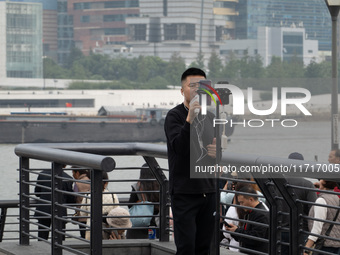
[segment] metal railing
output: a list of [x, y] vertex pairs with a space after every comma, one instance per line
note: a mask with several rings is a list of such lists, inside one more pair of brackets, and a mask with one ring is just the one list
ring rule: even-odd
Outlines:
[[[90, 254], [102, 254], [102, 189], [102, 171], [126, 171], [130, 169], [140, 169], [140, 166], [121, 168], [116, 167], [115, 161], [121, 156], [137, 156], [142, 158], [148, 165], [160, 185], [159, 216], [159, 241], [169, 241], [169, 206], [168, 181], [164, 171], [155, 158], [167, 159], [166, 146], [162, 145], [134, 143], [114, 144], [109, 144], [23, 144], [16, 147], [15, 152], [20, 158], [20, 244], [27, 245], [32, 238], [39, 240], [36, 219], [32, 216], [35, 212], [37, 204], [45, 201], [39, 201], [32, 190], [37, 185], [36, 176], [41, 169], [30, 168], [30, 159], [51, 163], [51, 198], [50, 205], [52, 209], [51, 214], [45, 215], [53, 220], [51, 228], [47, 228], [51, 233], [51, 241], [42, 240], [51, 244], [51, 254], [62, 254], [63, 248], [76, 254], [88, 254], [88, 252], [78, 250], [63, 244], [64, 237], [75, 239], [89, 245]], [[256, 172], [252, 174], [253, 180], [241, 180], [230, 176], [218, 178], [217, 183], [221, 181], [235, 181], [258, 185], [269, 207], [268, 216], [270, 224], [261, 225], [269, 230], [268, 238], [247, 237], [268, 244], [268, 254], [281, 254], [281, 246], [287, 244], [282, 239], [282, 232], [289, 233], [289, 254], [300, 254], [305, 249], [302, 234], [308, 235], [311, 233], [303, 228], [303, 221], [309, 219], [302, 210], [303, 205], [315, 206], [315, 202], [301, 201], [296, 197], [295, 190], [303, 188], [289, 184], [284, 177], [297, 175], [293, 172], [284, 174], [281, 172], [264, 174]], [[62, 177], [62, 172], [67, 170], [63, 165], [77, 165], [91, 170], [91, 191], [89, 195], [91, 210], [89, 214], [90, 224], [84, 224], [74, 220], [69, 212], [66, 217], [62, 212], [63, 208], [73, 212], [77, 209], [77, 203], [65, 204], [62, 196], [75, 194], [64, 191], [62, 187], [63, 183], [73, 181]], [[317, 167], [317, 163], [313, 162], [301, 161], [278, 158], [248, 155], [226, 152], [222, 156], [221, 165], [246, 166], [261, 166], [265, 165], [282, 166], [301, 165], [300, 177], [317, 178], [321, 175], [311, 171], [311, 165]], [[220, 192], [226, 192], [240, 194], [236, 191], [219, 189], [216, 198], [218, 202], [216, 209], [216, 222], [215, 244], [213, 248], [213, 254], [220, 254], [220, 234], [229, 232], [220, 228], [221, 221], [226, 219], [225, 213], [220, 214], [220, 206], [233, 206], [241, 208], [246, 207], [233, 204], [220, 203]], [[72, 234], [80, 229], [63, 227], [63, 222], [80, 225], [92, 234], [89, 241]], [[338, 179], [338, 173], [328, 173], [327, 178]], [[118, 192], [110, 192], [122, 196], [132, 191], [120, 191]], [[288, 205], [288, 212], [281, 209], [283, 201]], [[124, 206], [131, 205], [126, 199], [118, 204]], [[113, 183], [125, 181], [114, 178], [108, 181]], [[239, 222], [257, 224], [240, 218]], [[319, 190], [311, 188], [309, 192], [315, 192]], [[239, 247], [240, 251], [247, 251], [247, 249]], [[138, 179], [129, 179], [130, 183]], [[88, 194], [76, 194], [84, 197]], [[283, 221], [282, 215], [286, 217]], [[35, 200], [36, 204], [31, 203]]]
[[[65, 238], [73, 238], [90, 244], [90, 254], [102, 254], [102, 206], [132, 205], [128, 203], [102, 204], [102, 198], [103, 192], [102, 171], [108, 172], [125, 168], [116, 168], [115, 162], [111, 156], [141, 156], [148, 165], [160, 185], [159, 208], [159, 226], [157, 226], [160, 241], [169, 241], [169, 219], [168, 180], [155, 158], [166, 158], [166, 150], [164, 146], [144, 144], [46, 144], [42, 145], [34, 144], [22, 144], [15, 147], [15, 152], [20, 158], [20, 245], [28, 245], [31, 237], [51, 244], [51, 254], [62, 254], [63, 249], [79, 254], [88, 254], [62, 244]], [[75, 180], [62, 176], [68, 169], [63, 167], [67, 165], [76, 165], [90, 170], [91, 176], [91, 190], [89, 194], [76, 194], [66, 190], [62, 186]], [[89, 197], [90, 211], [85, 211], [78, 208], [76, 203], [65, 203], [64, 196], [77, 196]], [[43, 173], [45, 181], [37, 180], [37, 174], [42, 175], [41, 170], [30, 168], [30, 159], [43, 161], [51, 163], [50, 173]], [[82, 226], [85, 231], [89, 231], [91, 237], [89, 241], [71, 234], [80, 229], [65, 229], [66, 222]], [[82, 211], [88, 214], [86, 218], [90, 218], [90, 225], [74, 220], [71, 215], [63, 213], [65, 209], [69, 211]], [[39, 236], [39, 232], [51, 231], [51, 242]], [[37, 219], [52, 219], [51, 227], [36, 222]], [[51, 208], [50, 212], [36, 209], [40, 206], [47, 206]], [[38, 193], [31, 191], [35, 187], [45, 188]], [[128, 194], [132, 191], [110, 192], [118, 194]], [[37, 195], [45, 195], [49, 195], [48, 199], [38, 198]], [[118, 182], [123, 180], [115, 179], [107, 182]], [[37, 201], [34, 205], [30, 204], [32, 199]], [[127, 181], [139, 181], [136, 178]], [[43, 182], [49, 182], [48, 188]], [[130, 168], [128, 169], [140, 169], [140, 167]]]
[[[17, 219], [20, 216], [18, 215], [19, 201], [17, 200], [1, 200], [0, 203], [0, 208], [1, 212], [0, 219], [0, 242], [11, 240], [16, 240], [19, 232], [18, 226]], [[5, 230], [5, 226], [9, 226], [9, 228]], [[7, 236], [4, 237], [5, 232]], [[10, 220], [7, 219], [10, 218]]]
[[[239, 180], [234, 177], [220, 178], [221, 180], [228, 181], [246, 182], [258, 185], [269, 208], [268, 240], [259, 240], [268, 243], [268, 254], [281, 254], [282, 246], [286, 244], [289, 254], [300, 254], [304, 251], [319, 251], [319, 254], [332, 254], [329, 253], [305, 247], [307, 236], [314, 235], [306, 227], [304, 221], [308, 220], [312, 222], [318, 221], [332, 223], [336, 226], [340, 226], [340, 222], [325, 221], [315, 218], [308, 217], [302, 207], [307, 206], [309, 210], [314, 204], [316, 206], [336, 209], [340, 208], [340, 206], [331, 206], [318, 204], [313, 201], [302, 200], [297, 197], [297, 190], [304, 190], [304, 192], [320, 193], [326, 193], [336, 195], [340, 195], [340, 193], [333, 191], [325, 191], [311, 187], [309, 188], [302, 185], [294, 185], [290, 184], [289, 178], [305, 178], [324, 179], [337, 182], [339, 186], [340, 179], [339, 176], [339, 171], [334, 171], [336, 168], [333, 164], [287, 159], [272, 157], [248, 155], [229, 152], [223, 154], [220, 164], [234, 166], [242, 176]], [[240, 170], [241, 165], [244, 169], [253, 169], [252, 175], [242, 173]], [[324, 235], [319, 235], [319, 237], [340, 242], [340, 236], [333, 238], [327, 237]], [[262, 171], [264, 166], [275, 168], [279, 171]], [[243, 194], [236, 191], [232, 191], [220, 189], [220, 192], [233, 192], [236, 194]], [[283, 240], [283, 233], [286, 233], [288, 237], [288, 242]], [[234, 206], [243, 207], [231, 203], [227, 204], [221, 204], [225, 206]], [[239, 246], [239, 251], [248, 251]], [[249, 181], [249, 177], [253, 177], [253, 181]], [[242, 221], [248, 224], [249, 221]], [[243, 179], [248, 177], [248, 181]], [[256, 252], [258, 255], [263, 253]]]

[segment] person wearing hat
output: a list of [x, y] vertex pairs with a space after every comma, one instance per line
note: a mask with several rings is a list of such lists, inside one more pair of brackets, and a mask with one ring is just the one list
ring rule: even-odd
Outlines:
[[121, 207], [116, 207], [110, 211], [106, 220], [109, 226], [117, 229], [111, 231], [109, 238], [110, 240], [121, 239], [126, 239], [125, 234], [126, 229], [131, 228], [132, 224], [129, 217], [130, 216], [129, 211]]
[[[103, 171], [102, 172], [102, 188], [103, 186], [102, 195], [102, 211], [103, 219], [105, 219], [110, 211], [115, 208], [119, 206], [119, 200], [117, 195], [110, 192], [107, 188], [108, 184], [108, 180], [109, 178], [107, 172]], [[80, 216], [86, 216], [87, 218], [86, 224], [87, 226], [91, 226], [90, 212], [91, 208], [90, 203], [90, 196], [87, 196], [83, 198], [82, 203], [80, 214]], [[103, 226], [102, 237], [104, 239], [108, 239], [109, 237], [106, 233], [104, 229], [107, 228], [107, 224], [103, 222], [102, 221]], [[88, 230], [85, 234], [85, 239], [87, 240], [91, 240], [90, 231]]]

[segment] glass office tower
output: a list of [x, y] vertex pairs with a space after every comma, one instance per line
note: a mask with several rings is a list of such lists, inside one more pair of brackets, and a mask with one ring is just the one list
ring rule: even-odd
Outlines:
[[0, 30], [2, 41], [1, 46], [1, 59], [0, 68], [3, 68], [0, 72], [7, 77], [24, 78], [42, 78], [42, 4], [28, 3], [0, 2], [1, 29]]
[[71, 50], [74, 46], [74, 42], [73, 38], [74, 34], [73, 25], [73, 16], [68, 14], [68, 9], [67, 0], [58, 0], [57, 4], [58, 4], [57, 10], [58, 12], [58, 30], [57, 34], [58, 40], [58, 63], [61, 64], [65, 64], [68, 59]]
[[239, 15], [236, 19], [236, 29], [235, 34], [236, 39], [256, 39], [257, 35], [257, 28], [262, 26], [273, 27], [303, 27], [306, 31], [306, 38], [312, 40], [319, 40], [319, 50], [323, 51], [327, 50], [331, 50], [331, 19], [328, 10], [324, 1], [320, 0], [238, 0], [237, 9]]

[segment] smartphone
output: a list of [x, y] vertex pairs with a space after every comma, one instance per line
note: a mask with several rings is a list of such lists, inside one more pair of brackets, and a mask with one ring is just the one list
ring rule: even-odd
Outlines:
[[226, 227], [231, 228], [233, 226], [229, 225], [225, 220], [223, 223]]
[[200, 80], [199, 82], [200, 86], [202, 86], [206, 85], [211, 86], [212, 83], [211, 80]]

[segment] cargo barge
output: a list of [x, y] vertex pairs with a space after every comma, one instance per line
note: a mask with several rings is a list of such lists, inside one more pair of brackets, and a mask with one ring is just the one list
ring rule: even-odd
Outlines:
[[[16, 144], [21, 143], [47, 143], [90, 142], [166, 142], [164, 131], [164, 120], [168, 111], [182, 100], [179, 91], [170, 89], [165, 91], [147, 90], [109, 90], [91, 91], [87, 90], [75, 91], [71, 90], [51, 91], [0, 91], [0, 143]], [[228, 137], [232, 134], [234, 127], [226, 127], [226, 133]]]
[[[164, 122], [168, 109], [162, 108], [142, 108], [132, 112], [115, 112], [115, 114], [108, 115], [106, 108], [102, 107], [95, 116], [91, 116], [69, 115], [65, 112], [13, 112], [9, 115], [0, 115], [0, 143], [5, 144], [34, 143], [64, 143], [87, 142], [166, 142], [164, 130]], [[234, 130], [234, 126], [231, 127], [226, 124], [226, 134], [229, 138]]]
[[14, 113], [10, 115], [0, 115], [0, 143], [11, 143], [15, 144], [22, 143], [48, 143], [71, 142], [161, 142], [165, 142], [164, 126], [164, 119], [167, 109], [143, 109], [134, 115], [130, 113], [108, 116], [85, 116], [69, 115], [62, 113]]

